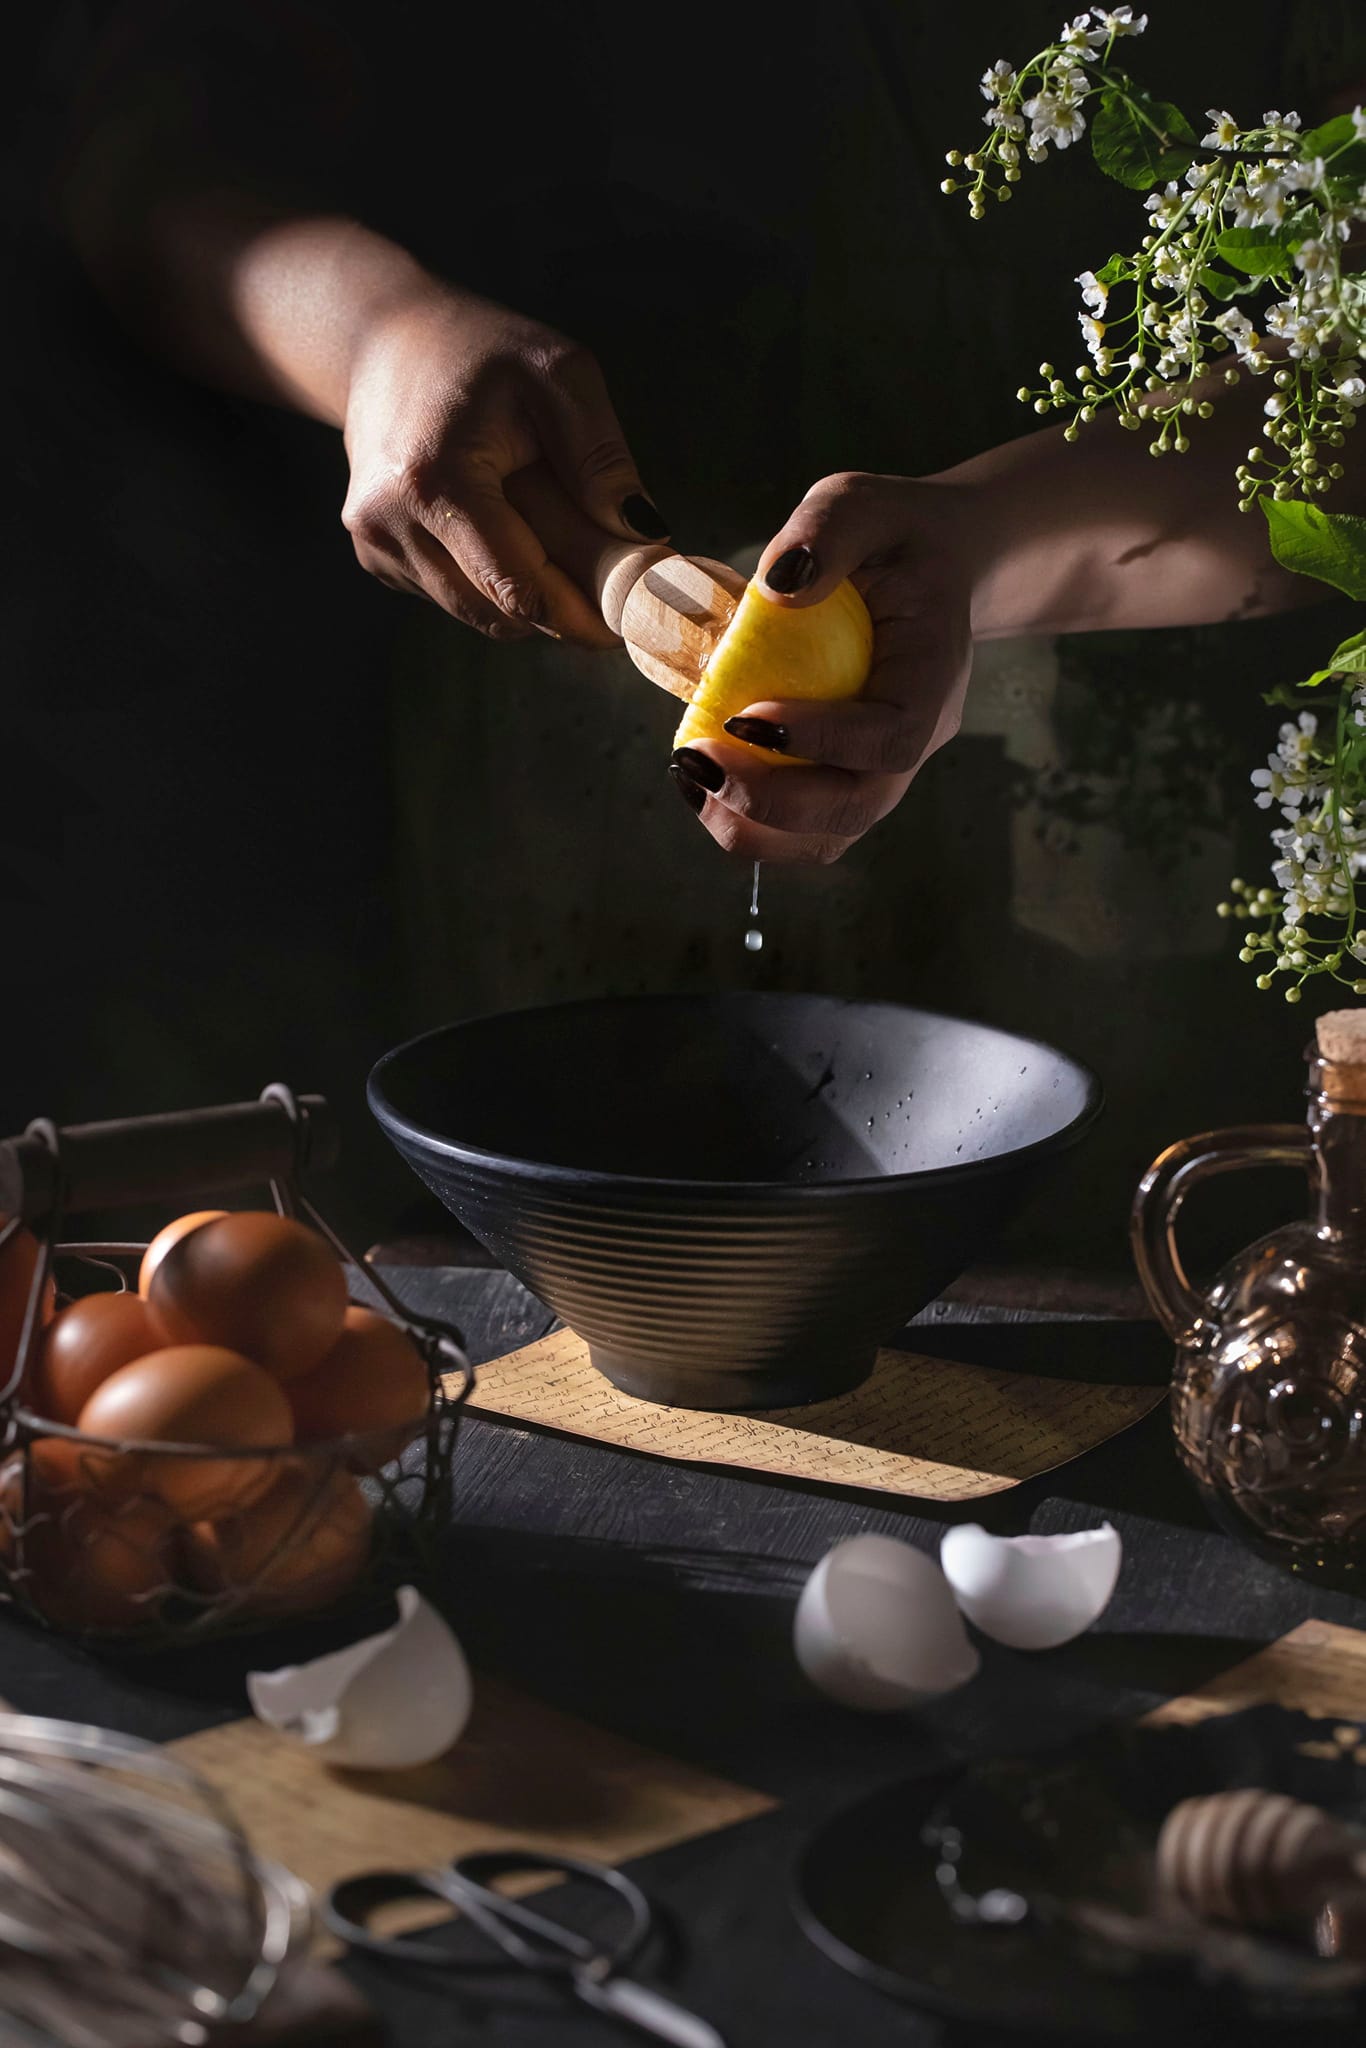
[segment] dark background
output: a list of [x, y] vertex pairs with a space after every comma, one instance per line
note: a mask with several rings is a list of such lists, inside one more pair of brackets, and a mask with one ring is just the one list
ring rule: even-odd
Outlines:
[[[1018, 1251], [1116, 1267], [1130, 1187], [1155, 1150], [1191, 1127], [1296, 1114], [1311, 1010], [1257, 995], [1212, 907], [1231, 873], [1264, 874], [1268, 847], [1245, 781], [1275, 735], [1258, 689], [1315, 665], [1338, 623], [1325, 612], [1195, 633], [1110, 636], [988, 656], [964, 737], [929, 767], [897, 814], [834, 870], [766, 875], [763, 955], [742, 954], [746, 887], [664, 786], [672, 709], [620, 658], [494, 648], [361, 576], [338, 518], [346, 478], [339, 438], [325, 429], [193, 387], [121, 338], [50, 222], [65, 113], [107, 10], [67, 6], [10, 29], [14, 97], [3, 188], [12, 250], [3, 383], [10, 480], [0, 754], [0, 1128], [242, 1097], [278, 1077], [332, 1096], [346, 1124], [346, 1166], [329, 1201], [366, 1238], [422, 1213], [363, 1109], [366, 1068], [394, 1040], [457, 1015], [585, 993], [759, 985], [915, 1000], [1032, 1031], [1093, 1062], [1108, 1084], [1110, 1115], [1052, 1209], [1021, 1226]], [[482, 13], [404, 5], [315, 9], [361, 57], [361, 96], [338, 104], [335, 194], [446, 270], [578, 333], [596, 348], [644, 474], [686, 548], [745, 558], [818, 475], [836, 467], [931, 473], [1029, 426], [1012, 393], [1043, 356], [1076, 360], [1074, 272], [1137, 240], [1138, 200], [1101, 180], [1083, 150], [1036, 170], [980, 227], [936, 191], [945, 149], [978, 133], [977, 74], [999, 54], [1021, 57], [1056, 32], [1056, 5], [985, 5], [951, 18], [931, 5], [694, 9], [666, 77], [623, 6]], [[1331, 4], [1182, 8], [1159, 0], [1132, 67], [1190, 110], [1297, 105], [1310, 120], [1366, 69], [1353, 8]], [[244, 141], [266, 149], [291, 126], [286, 62], [259, 23], [265, 112], [241, 112]]]

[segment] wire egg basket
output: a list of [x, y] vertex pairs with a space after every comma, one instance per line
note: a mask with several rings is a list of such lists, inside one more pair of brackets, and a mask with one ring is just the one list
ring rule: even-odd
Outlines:
[[[458, 1329], [406, 1308], [382, 1278], [347, 1246], [302, 1191], [302, 1174], [336, 1159], [336, 1129], [322, 1097], [298, 1096], [277, 1083], [253, 1103], [62, 1130], [41, 1122], [0, 1147], [0, 1255], [18, 1230], [30, 1229], [39, 1244], [15, 1358], [0, 1361], [0, 1601], [63, 1633], [161, 1646], [272, 1625], [287, 1616], [316, 1613], [422, 1573], [450, 1516], [454, 1443], [473, 1377]], [[268, 1184], [276, 1211], [317, 1231], [347, 1270], [352, 1298], [386, 1316], [411, 1340], [427, 1367], [427, 1408], [409, 1424], [263, 1448], [95, 1437], [28, 1406], [56, 1277], [64, 1294], [79, 1295], [97, 1281], [130, 1291], [143, 1245], [65, 1242], [63, 1220], [73, 1212], [164, 1200]]]

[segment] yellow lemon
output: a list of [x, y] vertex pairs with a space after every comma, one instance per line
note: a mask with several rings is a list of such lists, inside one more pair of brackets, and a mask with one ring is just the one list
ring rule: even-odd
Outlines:
[[[873, 646], [873, 623], [858, 591], [847, 580], [814, 607], [792, 608], [771, 603], [750, 583], [711, 657], [674, 738], [675, 749], [700, 740], [724, 738], [724, 721], [760, 701], [809, 699], [830, 701], [858, 696], [870, 671]], [[768, 756], [776, 761], [796, 757]]]

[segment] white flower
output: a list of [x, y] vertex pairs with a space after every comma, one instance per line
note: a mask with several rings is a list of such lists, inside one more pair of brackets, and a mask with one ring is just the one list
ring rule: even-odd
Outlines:
[[1261, 351], [1261, 339], [1248, 316], [1237, 308], [1229, 308], [1215, 318], [1212, 324], [1231, 340], [1240, 359], [1247, 362]]
[[1342, 403], [1355, 409], [1366, 403], [1366, 381], [1359, 374], [1343, 378], [1336, 386], [1336, 395]]
[[1073, 18], [1071, 24], [1060, 31], [1057, 40], [1064, 50], [1084, 58], [1089, 58], [1098, 47], [1106, 41], [1107, 31], [1103, 28], [1090, 28], [1088, 15], [1083, 13]]
[[1176, 182], [1169, 182], [1161, 194], [1153, 193], [1144, 200], [1144, 206], [1153, 217], [1153, 226], [1164, 229], [1174, 224], [1185, 203], [1185, 196]]
[[1292, 302], [1283, 302], [1267, 308], [1265, 318], [1268, 331], [1288, 341], [1290, 356], [1297, 359], [1318, 357], [1321, 352], [1319, 327], [1314, 318], [1304, 313]]
[[[1022, 116], [1018, 113], [997, 105], [990, 108], [983, 117], [984, 123], [990, 127], [1003, 129], [1007, 134], [1024, 134], [1026, 124]], [[1006, 156], [1003, 148], [1002, 157]]]
[[1302, 124], [1299, 114], [1292, 111], [1282, 115], [1276, 110], [1265, 110], [1262, 117], [1262, 126], [1272, 134], [1273, 140], [1290, 141], [1298, 134]]
[[1239, 131], [1238, 125], [1233, 116], [1226, 111], [1211, 108], [1206, 110], [1206, 117], [1212, 124], [1211, 131], [1202, 138], [1201, 147], [1206, 148], [1231, 149], [1235, 147]]
[[1285, 786], [1283, 777], [1274, 766], [1252, 771], [1250, 779], [1259, 792], [1254, 800], [1258, 808], [1269, 808], [1273, 801], [1279, 800]]
[[1355, 138], [1359, 140], [1366, 140], [1366, 108], [1357, 105], [1352, 111], [1351, 116]]
[[1322, 158], [1296, 160], [1283, 166], [1278, 173], [1280, 183], [1285, 190], [1290, 191], [1317, 189], [1325, 181], [1326, 167]]
[[1152, 267], [1152, 275], [1158, 283], [1174, 292], [1184, 292], [1188, 287], [1191, 276], [1191, 267], [1178, 250], [1168, 245], [1159, 250]]
[[1083, 312], [1077, 316], [1089, 352], [1099, 371], [1103, 374], [1107, 373], [1110, 366], [1110, 353], [1103, 346], [1106, 324]]
[[1060, 150], [1066, 148], [1084, 133], [1086, 124], [1082, 109], [1071, 96], [1045, 91], [1025, 103], [1024, 111], [1031, 121], [1030, 155], [1036, 146], [1044, 146], [1051, 142]]
[[994, 99], [1004, 96], [1016, 83], [1016, 75], [1014, 69], [1004, 60], [999, 60], [983, 74], [980, 83], [980, 90], [985, 98]]
[[1109, 287], [1099, 281], [1093, 272], [1088, 270], [1078, 275], [1075, 280], [1082, 288], [1083, 300], [1090, 312], [1096, 316], [1101, 316], [1105, 311], [1108, 298]]
[[1318, 279], [1330, 266], [1330, 251], [1325, 243], [1317, 239], [1310, 239], [1305, 241], [1295, 253], [1294, 260], [1296, 267], [1300, 269], [1308, 279]]
[[1112, 9], [1093, 7], [1091, 11], [1094, 18], [1101, 24], [1104, 39], [1114, 36], [1137, 35], [1145, 31], [1149, 17], [1145, 14], [1134, 19], [1130, 5], [1122, 5]]

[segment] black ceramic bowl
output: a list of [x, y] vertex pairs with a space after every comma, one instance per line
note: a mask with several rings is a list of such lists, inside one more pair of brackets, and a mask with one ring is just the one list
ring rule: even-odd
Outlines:
[[395, 1146], [464, 1226], [588, 1342], [596, 1366], [623, 1390], [662, 1402], [714, 1409], [822, 1399], [854, 1385], [870, 1370], [877, 1346], [947, 1285], [1017, 1211], [1049, 1160], [1079, 1140], [1100, 1109], [1100, 1087], [1090, 1071], [1048, 1046], [1001, 1030], [903, 1006], [792, 995], [608, 998], [492, 1016], [443, 1027], [386, 1055], [369, 1078], [369, 1104]]

